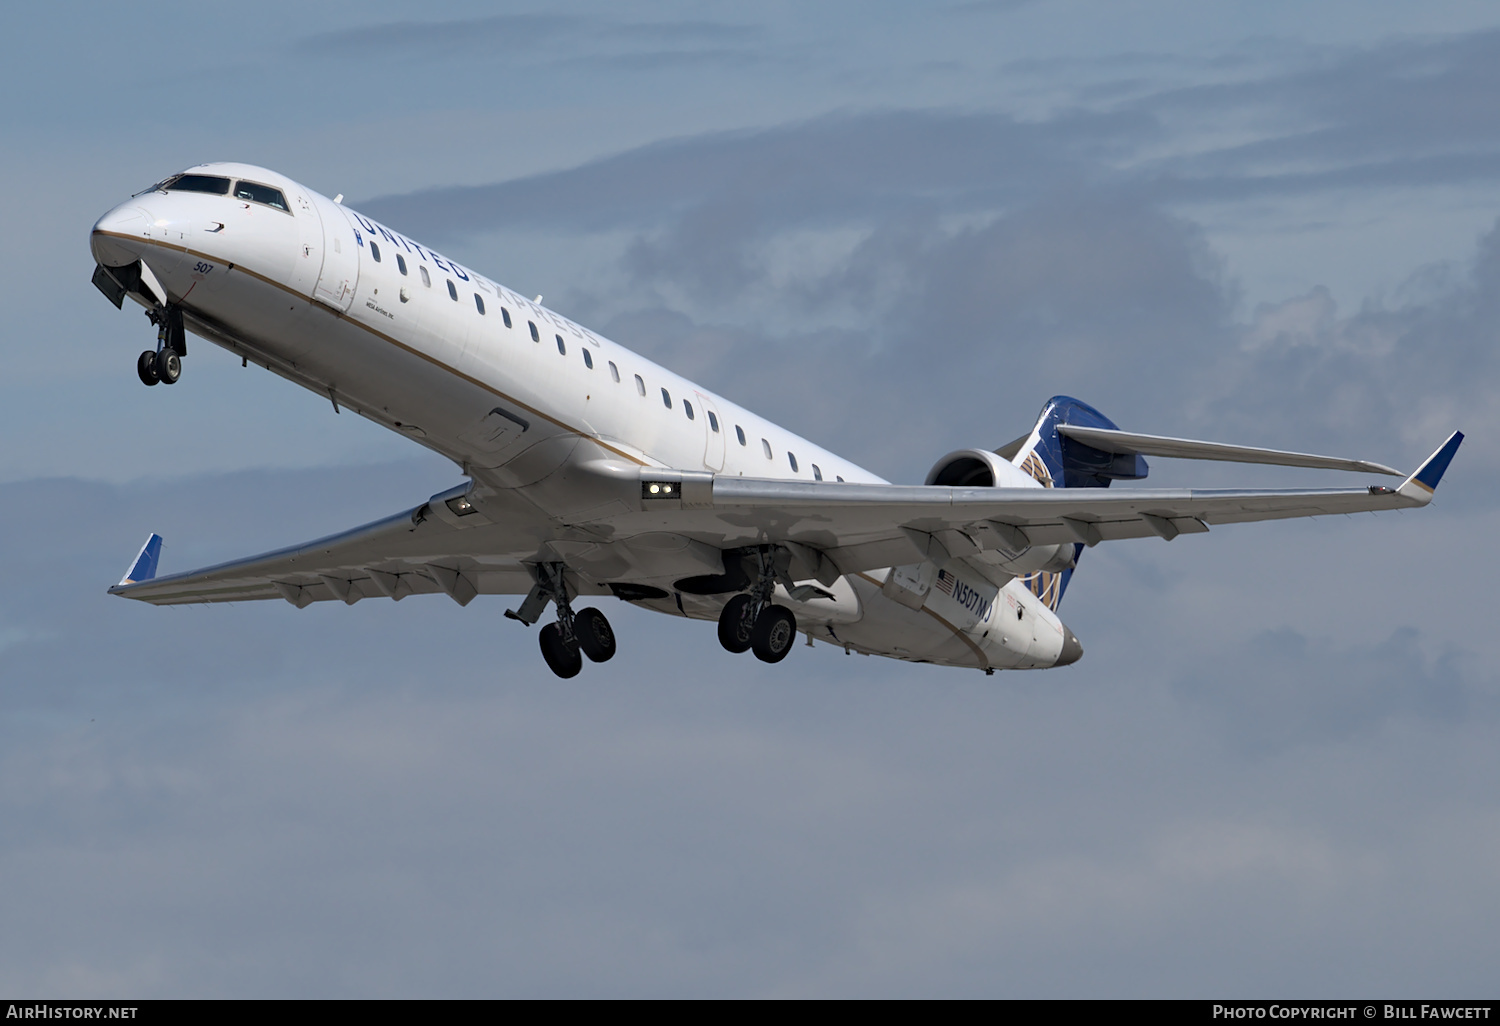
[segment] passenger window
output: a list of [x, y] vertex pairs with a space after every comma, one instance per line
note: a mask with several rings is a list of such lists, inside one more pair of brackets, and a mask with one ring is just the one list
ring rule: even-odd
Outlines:
[[400, 274], [404, 276], [408, 274], [408, 269], [403, 256], [398, 253], [397, 256], [397, 263]]
[[420, 277], [424, 286], [430, 288], [431, 286], [431, 280], [427, 268], [424, 266], [419, 266]]
[[799, 472], [798, 462], [794, 454], [789, 451], [788, 454], [789, 463], [794, 473]]
[[669, 393], [667, 389], [663, 386], [661, 393], [664, 405], [668, 409], [672, 408], [672, 401]]
[[237, 186], [234, 193], [235, 198], [264, 204], [286, 212], [290, 212], [283, 195], [281, 191], [270, 187], [249, 182], [241, 181]]
[[370, 244], [370, 249], [374, 262], [381, 262], [381, 257], [378, 245], [372, 240]]
[[707, 411], [707, 416], [711, 429], [714, 433], [718, 433], [720, 430], [717, 418], [715, 414], [712, 410]]
[[581, 350], [584, 362], [587, 368], [592, 369], [594, 365], [591, 354], [587, 348]]
[[768, 460], [773, 459], [773, 452], [771, 447], [769, 441], [763, 438], [762, 442], [764, 454]]
[[815, 481], [823, 481], [822, 473], [818, 465], [814, 463], [815, 464], [811, 464], [811, 468]]
[[508, 308], [502, 306], [502, 317], [505, 327], [510, 328], [512, 327], [512, 323]]
[[690, 401], [684, 400], [683, 405], [687, 419], [694, 420], [695, 416], [694, 410]]
[[483, 299], [479, 294], [475, 293], [474, 298], [475, 304], [479, 314], [484, 315], [486, 311]]
[[616, 364], [611, 360], [608, 365], [611, 375], [613, 381], [617, 383], [621, 380], [620, 374]]
[[643, 397], [646, 395], [646, 387], [642, 378], [638, 373], [634, 378], [637, 389], [639, 395]]
[[539, 332], [534, 322], [528, 320], [528, 326], [530, 331], [530, 335], [534, 342], [539, 342]]
[[230, 179], [222, 177], [192, 174], [184, 174], [168, 180], [155, 188], [164, 191], [175, 191], [198, 192], [216, 195], [226, 195], [229, 191]]
[[746, 436], [742, 428], [738, 425], [736, 425], [735, 429], [738, 441], [740, 445], [745, 446], [747, 443]]
[[560, 354], [565, 355], [566, 349], [564, 341], [560, 335], [555, 335], [555, 339], [558, 351]]
[[446, 280], [447, 288], [451, 299], [456, 302], [458, 299], [456, 288], [452, 280]]

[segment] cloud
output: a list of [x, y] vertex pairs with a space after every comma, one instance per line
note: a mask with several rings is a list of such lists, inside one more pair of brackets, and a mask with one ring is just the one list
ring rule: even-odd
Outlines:
[[[837, 112], [802, 122], [658, 142], [574, 168], [491, 185], [434, 189], [367, 201], [372, 214], [449, 237], [527, 224], [590, 231], [658, 224], [667, 216], [727, 205], [753, 211], [759, 224], [824, 223], [889, 214], [894, 207], [930, 204], [951, 212], [999, 209], [1055, 191], [1065, 183], [1139, 189], [1144, 200], [1161, 204], [1315, 195], [1335, 190], [1419, 188], [1500, 180], [1500, 114], [1484, 99], [1498, 91], [1499, 31], [1414, 40], [1400, 39], [1358, 50], [1304, 55], [1298, 68], [1279, 64], [1221, 83], [1122, 89], [1089, 86], [1090, 96], [1027, 119], [995, 111], [932, 110]], [[1198, 139], [1207, 125], [1216, 128], [1207, 145]]]
[[303, 52], [353, 58], [379, 57], [407, 60], [504, 60], [528, 63], [585, 57], [590, 61], [639, 63], [645, 66], [702, 58], [743, 57], [763, 33], [757, 26], [691, 19], [655, 22], [607, 20], [583, 16], [525, 13], [440, 21], [397, 21], [317, 33], [300, 39], [296, 47]]
[[519, 226], [588, 231], [657, 226], [669, 217], [710, 203], [759, 201], [756, 212], [768, 229], [792, 224], [827, 223], [936, 202], [960, 209], [988, 209], [1042, 186], [1084, 177], [1090, 156], [1151, 131], [1150, 120], [1138, 115], [1099, 115], [1082, 112], [1043, 123], [1027, 123], [1004, 114], [898, 111], [829, 116], [772, 129], [715, 133], [656, 143], [571, 169], [485, 186], [442, 188], [367, 200], [360, 206], [376, 217], [448, 238]]
[[[1217, 662], [1212, 672], [1199, 672], [1175, 681], [1172, 689], [1185, 703], [1198, 708], [1221, 731], [1249, 751], [1262, 752], [1290, 745], [1346, 740], [1355, 734], [1374, 730], [1392, 718], [1408, 717], [1451, 724], [1495, 717], [1496, 681], [1470, 678], [1453, 652], [1433, 658], [1424, 653], [1419, 631], [1410, 627], [1399, 629], [1375, 646], [1350, 648], [1284, 628], [1262, 632]], [[1237, 672], [1244, 665], [1255, 665], [1254, 674]], [[1259, 658], [1246, 658], [1253, 649]]]

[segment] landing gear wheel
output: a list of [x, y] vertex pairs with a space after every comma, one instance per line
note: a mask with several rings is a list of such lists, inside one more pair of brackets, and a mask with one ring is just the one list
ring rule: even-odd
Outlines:
[[581, 671], [582, 661], [577, 644], [571, 645], [564, 641], [561, 626], [555, 622], [543, 627], [539, 634], [539, 643], [544, 659], [549, 667], [558, 677], [566, 679], [576, 676]]
[[606, 662], [616, 654], [616, 640], [612, 629], [604, 614], [596, 608], [590, 607], [579, 611], [575, 614], [574, 627], [575, 635], [582, 653], [592, 661], [598, 663]]
[[161, 382], [168, 384], [174, 384], [179, 380], [182, 371], [180, 354], [172, 347], [166, 347], [155, 355], [155, 371]]
[[718, 624], [718, 637], [722, 646], [731, 653], [743, 653], [751, 647], [751, 639], [753, 624], [749, 616], [749, 610], [752, 600], [749, 594], [739, 594], [730, 599], [721, 612]]
[[156, 365], [157, 354], [153, 351], [148, 350], [141, 353], [138, 359], [137, 366], [138, 375], [142, 383], [148, 386], [154, 386], [160, 381]]
[[751, 646], [757, 658], [768, 663], [776, 663], [785, 658], [790, 651], [796, 639], [796, 620], [791, 611], [779, 606], [767, 605], [755, 621], [751, 636]]

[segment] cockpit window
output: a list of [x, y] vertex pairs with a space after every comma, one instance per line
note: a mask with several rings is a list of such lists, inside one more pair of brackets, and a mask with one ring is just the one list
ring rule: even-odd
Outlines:
[[286, 212], [290, 212], [287, 204], [281, 191], [270, 187], [246, 181], [240, 181], [233, 192], [236, 199], [264, 204]]
[[217, 195], [224, 195], [228, 193], [230, 180], [222, 177], [196, 174], [182, 174], [166, 180], [156, 187], [157, 190], [207, 193]]

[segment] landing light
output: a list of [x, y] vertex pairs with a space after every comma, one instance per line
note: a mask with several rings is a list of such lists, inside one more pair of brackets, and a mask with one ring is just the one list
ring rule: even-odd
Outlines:
[[462, 517], [476, 512], [476, 508], [473, 503], [463, 496], [460, 496], [447, 500], [446, 504], [451, 511], [456, 515]]
[[643, 482], [643, 498], [669, 498], [675, 495], [675, 484], [668, 482]]

